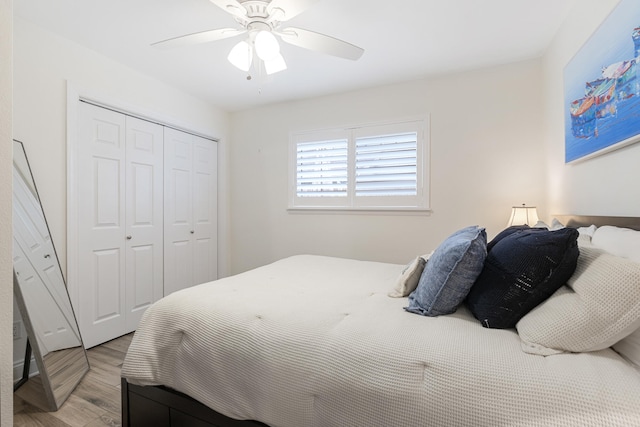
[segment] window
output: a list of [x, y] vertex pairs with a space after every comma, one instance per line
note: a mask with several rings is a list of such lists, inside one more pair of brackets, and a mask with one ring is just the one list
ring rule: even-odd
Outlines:
[[428, 210], [428, 143], [426, 137], [426, 120], [414, 120], [380, 125], [358, 126], [340, 129], [295, 133], [291, 135], [290, 209], [414, 210]]

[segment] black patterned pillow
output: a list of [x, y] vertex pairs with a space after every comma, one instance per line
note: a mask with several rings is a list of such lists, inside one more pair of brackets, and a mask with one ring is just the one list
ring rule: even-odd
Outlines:
[[512, 234], [519, 231], [527, 230], [535, 232], [536, 231], [547, 231], [547, 228], [532, 228], [527, 225], [518, 225], [514, 226], [510, 226], [502, 231], [491, 240], [487, 245], [487, 251], [490, 251], [498, 242]]
[[566, 228], [555, 231], [532, 229], [518, 230], [499, 240], [488, 254], [482, 271], [470, 291], [466, 301], [472, 313], [486, 328], [514, 328], [518, 320], [549, 297], [569, 279], [575, 270], [579, 253], [577, 244], [578, 230], [571, 228]]

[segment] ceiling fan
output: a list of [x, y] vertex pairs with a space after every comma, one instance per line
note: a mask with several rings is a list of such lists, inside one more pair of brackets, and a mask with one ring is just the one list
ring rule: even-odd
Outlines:
[[151, 45], [161, 48], [174, 48], [193, 44], [211, 42], [247, 34], [247, 38], [235, 45], [229, 54], [228, 59], [232, 64], [244, 71], [249, 71], [255, 56], [262, 60], [268, 75], [286, 69], [286, 64], [281, 54], [277, 36], [283, 41], [292, 45], [351, 60], [358, 60], [364, 52], [362, 48], [330, 36], [312, 31], [294, 27], [280, 28], [283, 23], [303, 12], [320, 0], [209, 0], [214, 4], [233, 16], [242, 28], [223, 28], [189, 34], [157, 42]]

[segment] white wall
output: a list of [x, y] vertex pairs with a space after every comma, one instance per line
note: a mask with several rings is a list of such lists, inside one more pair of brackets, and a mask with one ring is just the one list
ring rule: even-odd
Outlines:
[[[222, 167], [219, 171], [219, 182], [222, 189], [227, 185], [226, 156], [229, 133], [229, 118], [227, 113], [212, 106], [205, 102], [124, 66], [81, 46], [16, 17], [14, 25], [14, 61], [13, 136], [24, 143], [62, 267], [66, 274], [66, 218], [67, 104], [67, 83], [82, 94], [95, 95], [154, 117], [211, 136], [220, 138], [219, 155]], [[219, 271], [222, 276], [228, 274], [228, 240], [226, 235], [228, 216], [228, 204], [224, 198], [225, 192], [220, 191], [219, 210], [220, 247]], [[21, 362], [24, 355], [24, 339], [14, 345], [14, 361]]]
[[618, 0], [581, 0], [576, 6], [563, 26], [545, 55], [543, 60], [545, 104], [544, 108], [547, 127], [545, 142], [548, 152], [549, 197], [548, 204], [551, 213], [561, 213], [624, 216], [640, 216], [640, 149], [640, 143], [587, 160], [569, 165], [564, 165], [564, 125], [563, 70], [565, 66], [619, 2]]
[[[529, 61], [509, 65], [307, 100], [278, 104], [235, 113], [231, 115], [233, 143], [230, 147], [231, 199], [232, 225], [231, 232], [232, 272], [240, 272], [293, 254], [310, 253], [398, 263], [406, 263], [416, 256], [432, 250], [448, 235], [460, 227], [477, 224], [487, 227], [488, 234], [495, 234], [505, 226], [512, 205], [525, 202], [532, 205], [544, 202], [545, 177], [544, 156], [541, 140], [543, 121], [542, 79], [540, 61]], [[287, 212], [288, 155], [289, 133], [296, 130], [317, 129], [415, 116], [428, 113], [431, 117], [431, 205], [433, 212], [429, 215], [318, 214], [295, 214]]]
[[[13, 0], [0, 0], [0, 27], [3, 33], [0, 39], [0, 92], [0, 348], [7, 349], [12, 346], [12, 299], [13, 293], [11, 244], [12, 212], [11, 168], [12, 158], [12, 54]], [[10, 352], [3, 350], [0, 354], [0, 426], [13, 426], [12, 356]]]
[[68, 82], [81, 93], [89, 92], [150, 113], [162, 119], [167, 118], [178, 124], [211, 136], [218, 137], [227, 143], [228, 137], [228, 114], [223, 111], [154, 79], [139, 73], [95, 52], [16, 17], [14, 27], [14, 137], [24, 143], [45, 210], [51, 230], [64, 270], [66, 263], [66, 187], [67, 131], [66, 127], [67, 109], [66, 91]]

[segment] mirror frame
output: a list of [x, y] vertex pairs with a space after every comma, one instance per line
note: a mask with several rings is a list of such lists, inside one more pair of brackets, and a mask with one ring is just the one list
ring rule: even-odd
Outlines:
[[[30, 362], [29, 348], [33, 354], [39, 374], [21, 380], [15, 393], [27, 402], [47, 411], [57, 411], [66, 400], [90, 368], [88, 359], [75, 313], [69, 297], [66, 281], [62, 272], [60, 262], [50, 230], [31, 168], [24, 144], [20, 141], [14, 139], [14, 163], [17, 155], [16, 151], [21, 149], [28, 171], [22, 171], [21, 175], [30, 174], [24, 178], [30, 178], [36, 200], [39, 204], [49, 238], [69, 303], [71, 318], [65, 316], [79, 340], [79, 345], [65, 349], [58, 350], [55, 352], [66, 352], [53, 363], [47, 364], [38, 340], [32, 318], [29, 313], [26, 300], [15, 267], [13, 273], [14, 294], [27, 334], [27, 349], [25, 357], [25, 368]], [[28, 375], [27, 367], [24, 375]]]

